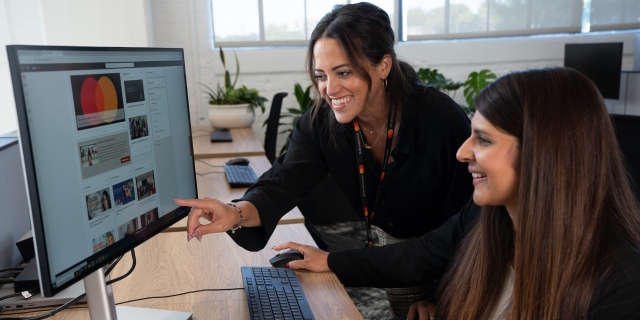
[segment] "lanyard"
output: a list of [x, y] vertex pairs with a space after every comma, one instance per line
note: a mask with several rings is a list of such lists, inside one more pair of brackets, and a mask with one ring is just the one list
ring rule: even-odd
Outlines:
[[364, 165], [364, 150], [362, 134], [358, 124], [355, 120], [353, 122], [355, 133], [356, 148], [355, 148], [358, 171], [360, 192], [365, 222], [367, 230], [367, 239], [365, 243], [365, 247], [371, 247], [373, 244], [371, 232], [371, 225], [374, 214], [379, 198], [382, 182], [384, 178], [386, 168], [389, 157], [393, 139], [395, 120], [397, 110], [396, 106], [392, 105], [389, 111], [387, 129], [387, 135], [383, 160], [381, 171], [380, 180], [378, 184], [376, 195], [370, 215], [367, 205], [367, 197], [365, 189], [365, 185], [364, 174], [365, 170]]

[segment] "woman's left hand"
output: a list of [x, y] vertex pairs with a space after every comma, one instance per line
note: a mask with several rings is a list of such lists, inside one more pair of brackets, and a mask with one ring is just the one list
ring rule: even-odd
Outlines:
[[407, 316], [407, 320], [431, 320], [435, 319], [436, 311], [436, 305], [429, 302], [423, 300], [418, 302], [411, 305]]
[[292, 242], [285, 243], [275, 246], [272, 249], [277, 251], [289, 248], [298, 252], [304, 256], [304, 260], [296, 260], [288, 263], [288, 267], [292, 269], [306, 269], [315, 272], [326, 272], [330, 271], [328, 264], [328, 257], [329, 253], [321, 250], [317, 248]]

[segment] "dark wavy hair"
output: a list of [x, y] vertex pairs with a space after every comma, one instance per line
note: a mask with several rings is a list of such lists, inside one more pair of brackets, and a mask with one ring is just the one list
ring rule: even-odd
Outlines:
[[343, 5], [336, 5], [331, 12], [325, 15], [317, 25], [311, 35], [307, 53], [306, 62], [307, 71], [314, 88], [316, 97], [312, 108], [311, 123], [321, 114], [326, 118], [326, 123], [333, 141], [337, 143], [333, 128], [338, 123], [330, 107], [319, 93], [317, 79], [315, 79], [314, 47], [317, 41], [323, 38], [330, 38], [336, 40], [345, 53], [348, 65], [354, 74], [367, 82], [370, 90], [372, 82], [368, 72], [368, 65], [376, 65], [381, 62], [384, 56], [388, 54], [392, 57], [392, 63], [383, 97], [387, 100], [388, 104], [395, 104], [399, 109], [408, 104], [402, 101], [408, 101], [417, 94], [424, 92], [425, 88], [421, 83], [413, 67], [405, 62], [398, 60], [394, 48], [394, 34], [388, 14], [380, 8], [372, 4], [364, 2], [355, 4]]
[[465, 238], [441, 284], [437, 319], [487, 319], [497, 305], [511, 264], [515, 272], [512, 301], [506, 319], [534, 320], [567, 319], [586, 319], [593, 294], [609, 270], [606, 264], [612, 246], [620, 246], [635, 252], [640, 244], [640, 209], [632, 192], [614, 130], [603, 99], [593, 82], [578, 71], [565, 68], [551, 68], [512, 73], [501, 77], [481, 92], [475, 103], [478, 112], [499, 130], [518, 139], [519, 153], [515, 165], [519, 173], [517, 222], [514, 226], [504, 206], [485, 206], [477, 224]]

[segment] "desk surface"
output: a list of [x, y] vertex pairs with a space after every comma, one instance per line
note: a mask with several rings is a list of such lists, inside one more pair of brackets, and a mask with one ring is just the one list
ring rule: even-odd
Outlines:
[[[197, 176], [198, 196], [200, 198], [208, 197], [215, 198], [226, 203], [230, 202], [231, 200], [241, 198], [248, 188], [230, 188], [223, 168], [217, 166], [223, 166], [230, 158], [216, 158], [212, 159], [196, 160], [195, 165], [196, 171], [199, 175]], [[245, 157], [250, 161], [250, 165], [258, 176], [262, 175], [266, 171], [272, 166], [265, 156], [254, 156], [252, 157]], [[296, 206], [280, 220], [279, 224], [304, 223], [304, 217]], [[186, 231], [187, 219], [183, 219], [164, 231], [167, 232]]]
[[[239, 247], [225, 234], [213, 234], [203, 237], [202, 243], [195, 240], [187, 243], [184, 235], [180, 233], [161, 233], [136, 249], [137, 265], [135, 271], [127, 278], [113, 285], [116, 303], [129, 300], [152, 296], [162, 296], [197, 290], [214, 288], [221, 289], [243, 288], [240, 266], [254, 266], [269, 267], [268, 259], [277, 253], [270, 249], [274, 245], [293, 240], [304, 244], [315, 245], [303, 224], [279, 225], [264, 250], [255, 253], [249, 252]], [[194, 314], [193, 319], [250, 319], [248, 312], [244, 289], [229, 291], [200, 292], [169, 298], [145, 300], [124, 304], [130, 306], [190, 312]], [[313, 273], [306, 271], [296, 271], [315, 318], [319, 320], [324, 319], [363, 319], [334, 273]], [[62, 312], [50, 319], [88, 319], [88, 309], [81, 309]], [[130, 267], [131, 263], [130, 255], [126, 255], [113, 271], [113, 277], [124, 274]]]
[[227, 157], [235, 157], [256, 156], [265, 155], [265, 151], [261, 143], [257, 138], [251, 127], [246, 128], [230, 129], [233, 140], [232, 142], [221, 142], [211, 143], [209, 134], [214, 128], [205, 126], [192, 127], [192, 139], [195, 159], [201, 159]]

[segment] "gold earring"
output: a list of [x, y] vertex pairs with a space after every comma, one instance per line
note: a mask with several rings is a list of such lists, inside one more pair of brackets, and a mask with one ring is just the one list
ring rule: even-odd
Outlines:
[[385, 90], [387, 87], [387, 79], [383, 79], [383, 84]]

